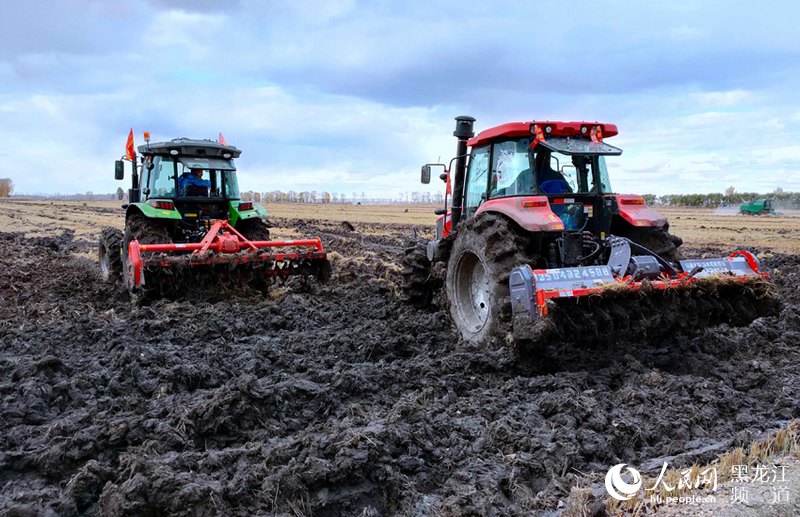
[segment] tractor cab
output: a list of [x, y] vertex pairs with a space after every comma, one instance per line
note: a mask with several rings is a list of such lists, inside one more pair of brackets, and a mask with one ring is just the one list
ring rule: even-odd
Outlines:
[[551, 210], [562, 222], [566, 231], [586, 229], [598, 234], [609, 231], [611, 219], [603, 216], [603, 195], [612, 193], [605, 157], [619, 155], [623, 151], [611, 145], [578, 136], [558, 136], [540, 140], [529, 134], [523, 137], [505, 138], [499, 135], [484, 142], [480, 135], [471, 142], [472, 149], [465, 179], [464, 217], [469, 218], [476, 214], [484, 202], [519, 196], [546, 196]]
[[[505, 124], [474, 134], [469, 131], [459, 137], [461, 148], [454, 168], [445, 168], [444, 180], [453, 182], [452, 208], [449, 217], [444, 214], [437, 228], [437, 239], [445, 238], [460, 220], [467, 220], [484, 211], [503, 213], [528, 231], [561, 232], [588, 232], [602, 239], [613, 232], [622, 233], [631, 229], [626, 226], [664, 226], [665, 219], [645, 205], [641, 196], [621, 196], [614, 194], [609, 177], [606, 157], [621, 156], [622, 150], [602, 140], [617, 135], [616, 125], [593, 122], [531, 121]], [[423, 176], [432, 167], [437, 164], [423, 166]]]
[[[138, 147], [141, 165], [133, 167], [132, 187], [129, 191], [130, 204], [126, 205], [127, 215], [139, 215], [162, 220], [168, 227], [173, 239], [178, 242], [195, 242], [203, 236], [215, 220], [227, 220], [235, 227], [240, 221], [259, 218], [267, 214], [251, 202], [241, 202], [234, 160], [241, 155], [241, 151], [235, 147], [208, 140], [180, 138], [165, 142], [149, 143]], [[117, 164], [117, 179], [122, 179], [122, 161]]]
[[145, 155], [142, 182], [145, 199], [170, 199], [185, 219], [196, 219], [201, 218], [228, 219], [229, 201], [236, 201], [240, 199], [235, 167], [232, 159], [222, 159], [191, 156]]

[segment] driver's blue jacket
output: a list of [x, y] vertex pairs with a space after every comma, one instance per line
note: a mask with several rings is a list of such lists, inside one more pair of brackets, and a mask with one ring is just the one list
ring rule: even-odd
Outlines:
[[178, 181], [179, 195], [186, 195], [186, 187], [191, 186], [205, 189], [210, 188], [211, 184], [209, 180], [199, 178], [193, 174], [189, 173], [184, 173], [179, 177]]

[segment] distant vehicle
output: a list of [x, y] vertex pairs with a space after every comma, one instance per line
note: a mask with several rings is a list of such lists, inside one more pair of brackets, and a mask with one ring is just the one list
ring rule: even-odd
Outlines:
[[772, 199], [761, 198], [751, 202], [740, 205], [739, 210], [740, 214], [756, 215], [776, 214], [772, 206]]

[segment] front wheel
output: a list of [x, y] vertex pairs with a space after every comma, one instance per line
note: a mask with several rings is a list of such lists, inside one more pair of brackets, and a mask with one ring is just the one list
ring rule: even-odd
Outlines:
[[508, 280], [513, 268], [531, 262], [526, 254], [530, 238], [510, 220], [501, 215], [484, 213], [460, 225], [449, 259], [446, 278], [446, 289], [449, 302], [451, 319], [465, 341], [476, 345], [501, 343], [509, 340], [512, 329], [512, 319]]

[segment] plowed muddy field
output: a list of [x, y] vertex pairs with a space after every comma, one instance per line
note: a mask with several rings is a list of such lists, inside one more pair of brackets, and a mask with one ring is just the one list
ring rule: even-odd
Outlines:
[[[602, 481], [611, 464], [627, 463], [652, 472], [667, 460], [675, 467], [706, 463], [800, 417], [800, 257], [757, 249], [783, 303], [779, 317], [760, 318], [744, 328], [710, 327], [688, 336], [668, 336], [656, 340], [605, 342], [561, 362], [520, 355], [514, 349], [474, 349], [459, 341], [443, 310], [415, 310], [399, 300], [400, 256], [411, 225], [275, 218], [276, 236], [319, 235], [332, 255], [334, 277], [325, 285], [293, 281], [264, 293], [241, 291], [219, 299], [176, 299], [133, 305], [121, 287], [101, 282], [91, 231], [75, 232], [52, 221], [47, 232], [0, 232], [0, 513], [12, 515], [257, 515], [526, 515], [574, 510], [570, 489], [579, 486], [592, 492], [579, 503], [589, 513], [601, 511], [606, 496]], [[121, 224], [121, 216], [90, 205], [95, 233], [105, 224]], [[685, 253], [700, 256], [727, 253], [713, 243], [687, 242]]]

